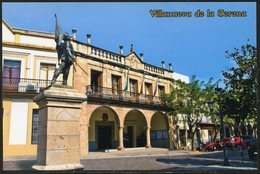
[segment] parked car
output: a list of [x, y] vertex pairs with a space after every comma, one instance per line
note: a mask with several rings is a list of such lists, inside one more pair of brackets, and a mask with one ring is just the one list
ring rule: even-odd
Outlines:
[[[234, 137], [234, 147], [236, 148], [240, 146], [241, 146], [241, 141], [240, 137]], [[229, 148], [233, 147], [232, 146], [231, 141], [232, 138], [230, 137], [226, 137], [228, 138], [225, 138], [226, 147]]]
[[206, 151], [210, 151], [221, 150], [223, 149], [223, 143], [219, 140], [214, 141], [216, 142], [210, 142], [206, 144], [205, 144], [204, 148]]
[[258, 140], [254, 139], [250, 141], [248, 141], [248, 152], [249, 160], [256, 160], [257, 158], [257, 142], [256, 141]]
[[248, 143], [253, 140], [254, 140], [256, 139], [252, 136], [248, 135], [243, 135], [245, 136], [240, 136], [241, 141], [241, 145], [243, 148], [247, 148], [249, 144]]

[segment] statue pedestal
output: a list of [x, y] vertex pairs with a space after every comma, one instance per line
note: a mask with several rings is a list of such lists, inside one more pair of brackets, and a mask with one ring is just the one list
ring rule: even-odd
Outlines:
[[38, 136], [37, 159], [38, 163], [31, 168], [38, 170], [74, 170], [83, 169], [83, 167], [80, 163], [80, 121], [81, 103], [87, 99], [86, 95], [79, 93], [75, 90], [66, 86], [59, 85], [51, 87], [38, 95], [33, 99], [39, 106], [39, 117]]

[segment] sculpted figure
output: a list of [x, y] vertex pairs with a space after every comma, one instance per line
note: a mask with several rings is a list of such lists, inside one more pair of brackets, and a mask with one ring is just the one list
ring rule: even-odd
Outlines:
[[72, 44], [71, 43], [71, 38], [68, 33], [66, 33], [62, 34], [61, 28], [58, 21], [56, 14], [55, 13], [56, 22], [55, 35], [56, 49], [57, 51], [59, 68], [55, 70], [51, 83], [52, 86], [56, 81], [58, 77], [62, 72], [63, 76], [63, 80], [62, 85], [67, 85], [67, 81], [69, 73], [70, 68], [73, 63], [75, 58]]
[[64, 33], [62, 37], [62, 38], [64, 41], [65, 42], [56, 41], [57, 45], [56, 48], [58, 55], [58, 60], [59, 68], [57, 69], [56, 70], [53, 76], [51, 84], [52, 85], [54, 84], [58, 77], [62, 72], [63, 76], [63, 80], [62, 85], [67, 85], [67, 81], [69, 73], [70, 68], [73, 63], [75, 58], [73, 50], [73, 47], [71, 43], [71, 38], [68, 33]]

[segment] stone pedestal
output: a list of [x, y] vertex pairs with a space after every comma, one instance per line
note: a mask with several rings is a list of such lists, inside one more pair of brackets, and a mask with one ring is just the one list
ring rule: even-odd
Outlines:
[[38, 170], [72, 170], [83, 169], [83, 167], [80, 163], [80, 121], [81, 103], [87, 99], [86, 95], [77, 92], [73, 89], [66, 86], [59, 86], [51, 87], [38, 95], [33, 99], [39, 106], [39, 119], [38, 136], [37, 159], [38, 163], [31, 168]]

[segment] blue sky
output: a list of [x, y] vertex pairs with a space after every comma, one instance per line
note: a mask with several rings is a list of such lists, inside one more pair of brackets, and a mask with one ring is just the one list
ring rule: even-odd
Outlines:
[[[2, 15], [4, 20], [12, 27], [50, 32], [54, 33], [55, 27], [55, 21], [54, 14], [57, 14], [63, 32], [71, 32], [72, 27], [77, 29], [77, 40], [85, 42], [87, 32], [92, 35], [91, 42], [93, 45], [119, 53], [119, 45], [124, 45], [124, 54], [128, 54], [130, 49], [130, 44], [134, 44], [136, 54], [143, 53], [145, 62], [155, 65], [160, 66], [163, 59], [168, 67], [168, 63], [173, 63], [173, 70], [179, 73], [190, 76], [196, 75], [198, 79], [207, 81], [212, 76], [215, 81], [222, 78], [222, 71], [225, 67], [233, 65], [231, 61], [226, 58], [225, 51], [232, 52], [234, 47], [238, 48], [244, 44], [249, 43], [256, 46], [256, 3], [237, 3], [182, 3], [172, 2], [156, 3], [152, 2], [134, 3], [76, 3], [3, 3]], [[206, 12], [209, 9], [217, 14], [217, 10], [222, 9], [229, 11], [247, 11], [247, 17], [216, 17], [195, 17], [185, 18], [181, 17], [169, 18], [152, 18], [148, 10], [161, 9], [164, 11], [190, 11], [194, 14], [199, 9]]]

